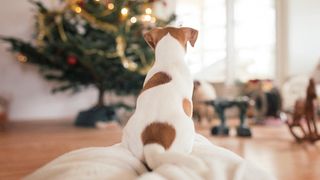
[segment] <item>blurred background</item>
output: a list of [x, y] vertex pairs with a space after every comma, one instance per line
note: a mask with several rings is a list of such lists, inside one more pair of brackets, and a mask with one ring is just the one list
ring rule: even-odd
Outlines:
[[[13, 179], [22, 177], [65, 152], [79, 148], [93, 146], [106, 146], [119, 142], [121, 137], [121, 129], [134, 110], [136, 98], [142, 86], [143, 80], [154, 59], [152, 51], [143, 40], [143, 33], [157, 26], [187, 26], [199, 30], [199, 36], [194, 48], [188, 47], [186, 61], [194, 77], [194, 120], [198, 132], [206, 136], [215, 144], [222, 146], [259, 165], [280, 179], [318, 179], [320, 175], [320, 158], [318, 126], [320, 83], [320, 1], [316, 0], [145, 0], [67, 0], [15, 1], [3, 0], [0, 9], [0, 99], [0, 165], [0, 178]], [[221, 106], [226, 110], [222, 112], [215, 111]], [[226, 118], [221, 118], [221, 114], [226, 114]], [[228, 125], [222, 127], [224, 120]]]

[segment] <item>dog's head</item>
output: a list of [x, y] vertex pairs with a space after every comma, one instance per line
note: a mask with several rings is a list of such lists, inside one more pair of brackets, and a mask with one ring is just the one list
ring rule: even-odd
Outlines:
[[152, 49], [155, 49], [157, 45], [157, 44], [163, 37], [169, 33], [172, 37], [174, 37], [186, 50], [187, 44], [187, 42], [190, 42], [191, 46], [193, 47], [197, 39], [198, 33], [198, 31], [192, 28], [184, 27], [179, 28], [171, 27], [165, 27], [163, 28], [155, 28], [148, 32], [144, 34], [144, 38], [145, 40]]

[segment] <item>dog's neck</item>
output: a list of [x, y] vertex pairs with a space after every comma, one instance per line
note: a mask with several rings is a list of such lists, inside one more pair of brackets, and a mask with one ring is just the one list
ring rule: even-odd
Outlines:
[[184, 60], [186, 52], [186, 51], [182, 45], [173, 37], [168, 33], [168, 34], [163, 37], [158, 43], [155, 49], [155, 66], [160, 65], [158, 66], [165, 65], [182, 64], [186, 64], [185, 60]]

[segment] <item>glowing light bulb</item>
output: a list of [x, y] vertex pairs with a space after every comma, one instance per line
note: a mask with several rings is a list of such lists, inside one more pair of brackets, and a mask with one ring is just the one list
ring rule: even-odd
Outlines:
[[130, 17], [130, 22], [132, 23], [136, 23], [137, 22], [137, 18], [136, 17], [132, 17], [131, 19]]
[[128, 8], [124, 7], [126, 8], [122, 8], [121, 10], [121, 14], [125, 16], [127, 15], [129, 11]]
[[108, 3], [108, 6], [107, 4], [108, 9], [113, 10], [114, 8], [114, 4], [112, 3]]
[[74, 11], [77, 13], [81, 13], [82, 10], [81, 7], [77, 6], [74, 8]]
[[145, 11], [145, 13], [149, 15], [152, 14], [152, 9], [150, 8], [146, 8]]
[[22, 63], [26, 63], [27, 61], [27, 57], [24, 55], [20, 53], [17, 55], [18, 62], [19, 61]]
[[151, 23], [155, 23], [156, 22], [156, 18], [154, 17], [151, 18]]
[[96, 0], [94, 1], [99, 2], [101, 0]]
[[143, 17], [143, 21], [151, 21], [152, 17], [149, 15], [144, 15]]

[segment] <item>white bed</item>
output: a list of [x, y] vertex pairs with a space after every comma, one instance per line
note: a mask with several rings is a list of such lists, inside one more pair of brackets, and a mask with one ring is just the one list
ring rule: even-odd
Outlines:
[[119, 180], [123, 179], [127, 180], [134, 179], [163, 179], [182, 180], [194, 179], [192, 180], [203, 179], [230, 180], [258, 180], [256, 179], [263, 180], [276, 179], [256, 166], [246, 161], [231, 151], [221, 148], [210, 143], [207, 139], [200, 135], [197, 135], [192, 154], [204, 161], [208, 168], [206, 172], [201, 174], [197, 173], [185, 166], [172, 164], [164, 164], [150, 173], [139, 160], [132, 156], [130, 152], [119, 144], [108, 147], [98, 147], [86, 148], [70, 152], [63, 155], [54, 160], [25, 178], [27, 180], [60, 180], [64, 179], [91, 180], [110, 179]]

